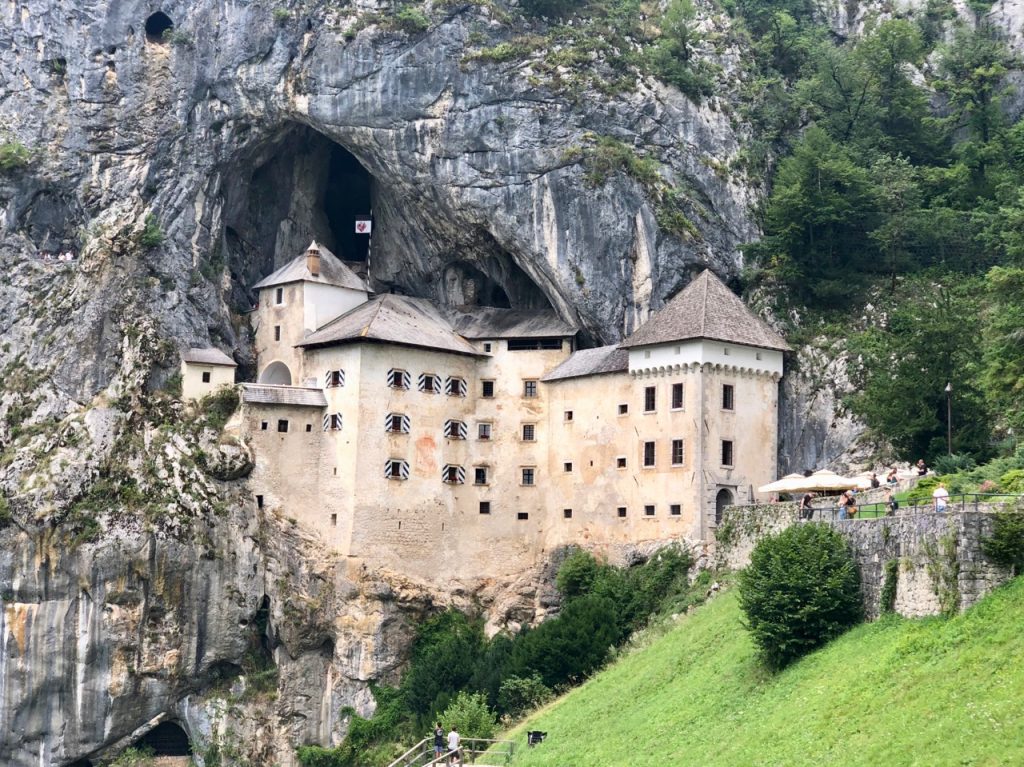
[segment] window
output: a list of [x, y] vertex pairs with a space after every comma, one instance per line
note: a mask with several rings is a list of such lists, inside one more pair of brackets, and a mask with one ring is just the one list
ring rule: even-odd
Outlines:
[[492, 350], [492, 346], [491, 342], [484, 342], [483, 347], [484, 352], [489, 354]]
[[481, 396], [484, 398], [494, 398], [494, 380], [485, 380], [481, 382]]
[[409, 477], [409, 465], [407, 461], [400, 459], [388, 459], [385, 464], [385, 477], [389, 479], [400, 480], [407, 480]]
[[681, 516], [681, 504], [670, 504], [670, 516]]
[[573, 421], [573, 417], [574, 415], [572, 410], [565, 410], [564, 413], [564, 421], [569, 422]]
[[339, 370], [327, 370], [324, 377], [324, 384], [325, 388], [338, 388], [345, 385], [345, 375], [344, 371], [339, 369]]
[[627, 466], [627, 460], [625, 456], [620, 456], [616, 458], [616, 468], [621, 469], [625, 469]]
[[308, 433], [312, 432], [312, 424], [306, 424], [306, 432]]
[[448, 484], [463, 484], [465, 481], [465, 471], [462, 466], [454, 465], [444, 465], [442, 472], [442, 481]]
[[261, 493], [255, 496], [258, 509], [264, 509], [264, 497]]
[[571, 473], [573, 470], [573, 463], [568, 461], [563, 463], [563, 468], [566, 473]]
[[281, 341], [281, 328], [278, 324], [278, 326], [274, 326], [274, 341]]
[[529, 516], [527, 512], [518, 512], [517, 515], [517, 520], [523, 521], [528, 520]]
[[522, 424], [522, 441], [527, 442], [535, 441], [535, 424]]
[[487, 501], [480, 501], [479, 504], [479, 514], [489, 515], [491, 512], [491, 502]]
[[420, 374], [418, 381], [418, 387], [420, 391], [427, 393], [439, 393], [440, 389], [440, 382], [438, 377], [433, 374]]
[[275, 305], [281, 305], [284, 303], [283, 294], [283, 287], [278, 287], [275, 291]]
[[387, 374], [387, 384], [390, 388], [397, 389], [408, 389], [410, 386], [410, 376], [407, 371], [399, 369], [390, 369]]
[[620, 518], [625, 518], [627, 515], [627, 507], [617, 507], [617, 516]]
[[261, 431], [267, 431], [269, 425], [267, 421], [261, 421]]
[[521, 484], [524, 486], [533, 486], [535, 483], [535, 468], [531, 467], [525, 467], [521, 469]]
[[465, 397], [467, 389], [465, 380], [459, 377], [449, 377], [446, 380], [445, 389], [446, 395], [453, 396]]
[[566, 519], [571, 519], [572, 517], [572, 509], [570, 508], [567, 508], [563, 509], [563, 518]]
[[202, 383], [211, 383], [211, 371], [203, 371], [202, 374]]
[[681, 466], [684, 462], [684, 443], [682, 439], [673, 439], [671, 443], [671, 461], [673, 466]]
[[644, 358], [648, 360], [651, 356], [651, 351], [649, 350], [644, 350]]
[[524, 380], [523, 385], [523, 396], [529, 398], [533, 398], [537, 396], [538, 390], [538, 382], [535, 380]]
[[628, 404], [618, 404], [618, 415], [624, 415], [628, 414]]
[[730, 354], [730, 349], [727, 347], [723, 347], [723, 355], [725, 356], [729, 356]]
[[652, 412], [656, 410], [656, 387], [652, 386], [647, 386], [644, 391], [644, 412]]
[[507, 341], [507, 347], [509, 351], [544, 350], [560, 350], [562, 347], [562, 339], [558, 338], [534, 339], [511, 339]]
[[756, 360], [762, 360], [762, 352], [758, 351], [757, 353], [756, 351]]
[[722, 409], [727, 410], [734, 410], [734, 386], [730, 384], [723, 384], [722, 391]]
[[490, 440], [492, 435], [492, 423], [478, 423], [478, 440]]
[[643, 449], [643, 467], [654, 467], [656, 462], [656, 450], [654, 441], [645, 441]]
[[479, 466], [474, 468], [474, 485], [484, 485], [488, 484], [488, 467]]
[[449, 439], [465, 440], [467, 436], [467, 426], [463, 421], [449, 419], [445, 421], [444, 428], [444, 436]]
[[342, 430], [342, 418], [341, 414], [335, 413], [328, 413], [323, 416], [323, 431]]
[[649, 504], [644, 506], [644, 516], [655, 516], [655, 505]]
[[280, 433], [286, 433], [288, 430], [289, 422], [285, 419], [279, 419], [277, 422], [277, 431]]
[[729, 440], [723, 440], [721, 444], [721, 463], [723, 466], [732, 467], [734, 458], [733, 453], [733, 441]]
[[333, 512], [330, 516], [331, 525], [333, 526], [337, 526], [337, 514]]
[[397, 413], [390, 413], [386, 415], [385, 424], [385, 431], [395, 434], [406, 434], [410, 432], [411, 422], [409, 416]]
[[671, 391], [672, 403], [671, 405], [672, 409], [682, 409], [684, 406], [684, 389], [682, 383], [673, 383]]

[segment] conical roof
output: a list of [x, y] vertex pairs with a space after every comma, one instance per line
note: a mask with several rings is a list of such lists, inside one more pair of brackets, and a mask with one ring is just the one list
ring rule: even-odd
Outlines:
[[627, 348], [670, 343], [695, 339], [709, 339], [763, 348], [785, 351], [790, 348], [779, 334], [758, 317], [711, 271], [706, 269], [685, 288], [620, 344], [620, 348]]
[[[327, 248], [313, 240], [304, 252], [256, 284], [253, 288], [260, 289], [300, 281], [313, 282], [369, 292], [365, 282]], [[320, 255], [320, 269], [318, 276], [313, 276], [308, 268], [306, 254], [311, 250], [317, 250]]]

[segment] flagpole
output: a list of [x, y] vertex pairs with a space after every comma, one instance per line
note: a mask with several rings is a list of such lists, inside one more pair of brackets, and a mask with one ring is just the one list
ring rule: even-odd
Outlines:
[[370, 260], [371, 256], [372, 240], [372, 207], [371, 205], [369, 214], [370, 224], [370, 231], [368, 235], [367, 262], [367, 281], [369, 282], [371, 275], [371, 264]]

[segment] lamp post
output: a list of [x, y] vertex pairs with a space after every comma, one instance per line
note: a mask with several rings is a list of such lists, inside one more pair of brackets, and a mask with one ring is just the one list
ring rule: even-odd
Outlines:
[[951, 382], [947, 382], [945, 389], [947, 401], [947, 451], [948, 455], [952, 455], [951, 428], [952, 430], [951, 413], [951, 403], [952, 387]]

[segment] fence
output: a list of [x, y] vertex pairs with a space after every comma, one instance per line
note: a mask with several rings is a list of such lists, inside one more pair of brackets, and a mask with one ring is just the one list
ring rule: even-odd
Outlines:
[[[515, 748], [514, 741], [476, 738], [463, 738], [460, 743], [457, 765], [476, 764], [480, 755], [487, 754], [489, 764], [499, 763], [506, 765], [510, 764]], [[387, 767], [426, 767], [448, 765], [456, 752], [446, 751], [441, 757], [436, 757], [433, 744], [433, 736], [427, 736], [391, 763]]]
[[[977, 512], [995, 512], [1013, 510], [1019, 507], [1024, 495], [1002, 494], [965, 493], [949, 495], [944, 512], [949, 513], [972, 511]], [[871, 519], [894, 515], [885, 502], [878, 502], [857, 507], [856, 515], [849, 519]], [[901, 503], [895, 512], [897, 516], [938, 513], [933, 501], [927, 500], [905, 505]], [[834, 504], [827, 507], [815, 507], [811, 518], [816, 521], [835, 521], [843, 519], [842, 509]]]

